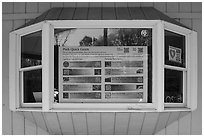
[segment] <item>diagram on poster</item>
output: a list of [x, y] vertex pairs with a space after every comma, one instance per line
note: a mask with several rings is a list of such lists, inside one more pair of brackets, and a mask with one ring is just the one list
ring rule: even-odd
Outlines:
[[78, 47], [71, 46], [67, 47], [60, 47], [59, 52], [59, 103], [68, 102], [146, 102], [147, 100], [147, 48], [146, 46], [111, 46], [107, 47], [103, 46], [97, 47]]

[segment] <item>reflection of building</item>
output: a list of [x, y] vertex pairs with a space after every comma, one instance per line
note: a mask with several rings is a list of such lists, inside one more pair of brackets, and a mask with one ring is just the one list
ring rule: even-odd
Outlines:
[[[58, 112], [51, 113], [45, 112], [27, 111], [19, 112], [24, 115], [18, 115], [18, 112], [12, 112], [8, 110], [8, 86], [3, 85], [3, 100], [3, 125], [3, 130], [4, 134], [37, 134], [35, 133], [41, 134], [45, 133], [44, 130], [52, 134], [160, 134], [201, 134], [201, 128], [200, 120], [201, 116], [201, 98], [198, 98], [198, 110], [191, 112], [166, 112], [162, 113], [150, 112], [138, 112], [137, 108], [130, 106], [128, 109], [136, 113], [126, 112], [126, 113], [114, 112], [101, 112], [99, 113], [92, 110], [89, 110], [85, 112], [68, 112], [64, 113]], [[139, 8], [131, 8], [129, 3], [129, 9], [120, 7], [110, 8], [101, 8], [103, 10], [98, 10], [99, 8], [74, 8], [62, 9], [69, 11], [69, 14], [60, 14], [63, 13], [61, 8], [56, 9], [52, 9], [48, 12], [44, 14], [47, 19], [48, 20], [57, 16], [66, 19], [72, 13], [72, 19], [100, 19], [129, 19], [137, 17], [140, 19], [151, 19], [155, 17], [153, 12], [148, 12], [148, 8], [144, 8], [142, 13]], [[200, 24], [200, 20], [195, 19], [200, 15], [201, 10], [198, 11], [200, 3], [177, 3], [173, 6], [169, 3], [160, 4], [154, 3], [155, 7], [158, 7], [155, 5], [160, 5], [159, 9], [176, 18], [181, 18], [180, 20], [186, 25], [188, 25], [199, 32], [197, 36], [200, 36], [199, 24]], [[22, 23], [19, 19], [13, 22], [7, 19], [13, 19], [9, 14], [22, 12], [18, 6], [24, 5], [22, 9], [27, 7], [23, 12], [27, 11], [25, 18], [30, 17], [32, 14], [28, 12], [29, 10], [38, 11], [37, 9], [42, 10], [43, 4], [39, 3], [35, 4], [23, 3], [3, 3], [3, 14], [7, 15], [3, 17], [3, 34], [8, 34], [12, 27]], [[3, 83], [8, 79], [8, 69], [6, 57], [9, 57], [4, 53], [8, 53], [8, 37], [9, 36], [3, 35], [3, 50], [7, 52], [3, 52]], [[176, 11], [179, 5], [180, 12], [184, 11], [189, 15], [188, 18], [182, 14], [171, 13], [171, 11]], [[120, 95], [113, 94], [104, 94], [109, 98], [113, 97], [117, 98]], [[42, 64], [42, 61], [37, 63], [30, 63], [29, 66], [38, 65]], [[198, 87], [198, 97], [201, 93], [201, 83]], [[198, 37], [198, 44], [199, 42], [198, 51], [199, 51], [201, 45], [200, 37]], [[64, 93], [64, 98], [69, 98], [69, 93]], [[97, 97], [101, 94], [91, 94], [91, 98], [95, 96]], [[71, 94], [74, 97], [81, 97], [77, 94]], [[33, 22], [37, 23], [41, 18], [38, 18]], [[167, 17], [169, 22], [176, 23]], [[191, 7], [189, 12], [185, 7], [187, 7]], [[123, 16], [127, 13], [132, 16]], [[30, 46], [35, 44], [30, 41]], [[29, 48], [24, 51], [28, 52], [31, 48]], [[175, 77], [171, 77], [168, 79], [176, 79]], [[88, 93], [83, 96], [89, 97]], [[43, 130], [35, 127], [40, 126]], [[196, 10], [195, 14], [190, 13]], [[124, 93], [121, 93], [120, 96], [124, 96]], [[29, 4], [33, 8], [28, 8]], [[96, 10], [101, 12], [92, 12]], [[171, 37], [172, 37], [172, 34], [167, 34]], [[69, 78], [64, 78], [68, 81], [69, 81]], [[174, 100], [171, 95], [168, 96]], [[170, 74], [167, 70], [165, 73]], [[8, 5], [9, 8], [4, 8]], [[196, 18], [193, 17], [196, 13]], [[157, 19], [162, 16], [157, 16]], [[30, 76], [25, 77], [30, 79]], [[171, 45], [176, 47], [178, 45]], [[173, 7], [177, 7], [174, 10]], [[14, 11], [10, 11], [11, 8]], [[83, 10], [85, 12], [79, 12]], [[83, 15], [87, 13], [87, 16]], [[163, 83], [159, 83], [160, 86]]]

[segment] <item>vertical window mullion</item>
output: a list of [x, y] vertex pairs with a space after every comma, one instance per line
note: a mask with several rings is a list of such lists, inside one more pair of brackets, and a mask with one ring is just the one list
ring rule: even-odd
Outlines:
[[54, 30], [49, 23], [45, 22], [43, 25], [42, 36], [42, 73], [42, 109], [45, 111], [47, 111], [52, 108], [51, 107], [54, 97], [54, 45]]
[[153, 80], [152, 78], [153, 84], [153, 88], [152, 86], [153, 92], [153, 104], [154, 102], [158, 111], [163, 111], [164, 109], [164, 25], [162, 21], [156, 24], [155, 30], [153, 34], [153, 40], [156, 42], [153, 42], [153, 64]]

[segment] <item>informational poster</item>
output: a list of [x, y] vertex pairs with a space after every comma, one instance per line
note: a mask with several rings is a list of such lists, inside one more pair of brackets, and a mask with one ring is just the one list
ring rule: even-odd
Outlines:
[[69, 46], [65, 47], [60, 47], [59, 52], [59, 103], [70, 102], [147, 102], [147, 86], [148, 82], [147, 69], [147, 46], [96, 46], [84, 47]]

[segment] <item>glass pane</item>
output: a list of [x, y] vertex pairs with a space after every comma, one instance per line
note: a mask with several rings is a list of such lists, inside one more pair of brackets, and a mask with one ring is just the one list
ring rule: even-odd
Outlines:
[[108, 30], [108, 46], [147, 46], [151, 45], [152, 41], [152, 36], [151, 29], [143, 28], [111, 28], [109, 29]]
[[89, 28], [89, 29], [82, 28], [74, 29], [76, 28], [71, 28], [69, 29], [55, 29], [55, 45], [66, 46], [103, 46], [104, 44], [103, 33], [104, 35], [104, 30], [99, 28], [100, 29], [93, 29]]
[[54, 54], [55, 62], [54, 73], [55, 71], [55, 79], [54, 83], [55, 87], [55, 102], [60, 103], [73, 102], [71, 101], [78, 102], [73, 99], [79, 99], [80, 102], [89, 102], [89, 99], [97, 99], [96, 102], [114, 102], [116, 98], [118, 102], [128, 102], [128, 98], [132, 102], [143, 102], [152, 103], [152, 28], [106, 28], [96, 29], [92, 28], [86, 29], [78, 29], [72, 28], [70, 29], [55, 29], [55, 50]]
[[164, 99], [165, 103], [183, 103], [183, 72], [181, 71], [166, 69], [165, 70], [165, 95], [164, 93], [165, 98]]
[[165, 63], [166, 65], [170, 65], [180, 67], [184, 67], [186, 66], [186, 62], [185, 55], [186, 57], [185, 48], [185, 36], [178, 34], [165, 30]]
[[23, 89], [24, 103], [41, 103], [42, 101], [42, 70], [40, 69], [41, 70], [37, 70], [27, 71], [23, 72]]
[[21, 37], [21, 68], [40, 65], [43, 63], [41, 63], [42, 59], [42, 31], [37, 31], [39, 32], [32, 33]]

